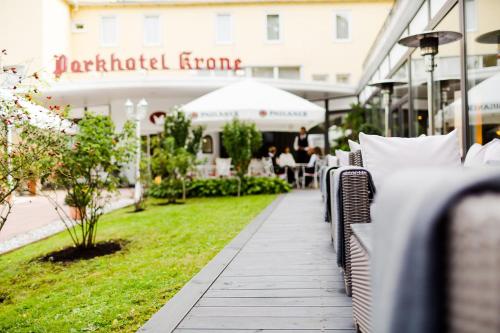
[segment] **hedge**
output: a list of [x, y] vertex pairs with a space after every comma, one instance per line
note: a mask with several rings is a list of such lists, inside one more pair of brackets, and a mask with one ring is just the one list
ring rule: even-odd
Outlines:
[[[231, 196], [236, 196], [238, 192], [238, 178], [211, 178], [207, 179], [197, 179], [186, 182], [187, 194], [188, 197], [208, 197]], [[244, 177], [241, 181], [241, 195], [274, 194], [289, 192], [292, 187], [285, 181], [276, 177]], [[165, 188], [164, 182], [160, 184], [153, 184], [148, 191], [149, 196], [156, 198], [166, 198], [169, 189]]]

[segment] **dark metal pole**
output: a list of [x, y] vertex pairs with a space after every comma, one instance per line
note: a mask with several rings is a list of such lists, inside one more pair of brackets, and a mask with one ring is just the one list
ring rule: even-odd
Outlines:
[[462, 144], [463, 156], [465, 156], [468, 149], [473, 142], [471, 135], [471, 130], [469, 124], [468, 101], [468, 95], [467, 90], [468, 86], [467, 59], [467, 40], [465, 16], [465, 0], [459, 0], [459, 7], [460, 13], [459, 17], [460, 25], [460, 30], [464, 37], [461, 39], [460, 46], [460, 65], [461, 77], [460, 86], [462, 103], [461, 108], [462, 136]]
[[325, 155], [329, 153], [330, 152], [329, 135], [329, 129], [330, 125], [329, 116], [329, 100], [327, 99], [326, 98], [324, 102], [325, 104], [325, 111], [324, 130], [324, 141], [325, 141], [324, 146], [325, 152], [324, 150]]

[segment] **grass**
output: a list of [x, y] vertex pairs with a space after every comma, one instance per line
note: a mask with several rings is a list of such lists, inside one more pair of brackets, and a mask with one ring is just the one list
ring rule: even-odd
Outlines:
[[193, 199], [182, 205], [161, 206], [154, 202], [142, 213], [131, 213], [131, 208], [122, 209], [103, 216], [99, 225], [98, 240], [121, 239], [130, 241], [124, 250], [114, 254], [83, 261], [63, 264], [41, 262], [36, 259], [52, 251], [71, 245], [67, 233], [62, 233], [7, 254], [0, 256], [0, 332], [134, 332], [164, 304], [259, 213], [264, 208], [274, 199], [274, 194], [236, 198]]

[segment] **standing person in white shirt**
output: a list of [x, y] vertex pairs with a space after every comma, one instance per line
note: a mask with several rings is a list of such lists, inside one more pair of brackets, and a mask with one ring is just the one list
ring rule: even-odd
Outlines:
[[310, 145], [308, 134], [305, 127], [301, 127], [299, 134], [296, 137], [294, 141], [294, 149], [296, 153], [296, 162], [299, 163], [308, 163], [309, 159], [308, 150], [311, 146]]

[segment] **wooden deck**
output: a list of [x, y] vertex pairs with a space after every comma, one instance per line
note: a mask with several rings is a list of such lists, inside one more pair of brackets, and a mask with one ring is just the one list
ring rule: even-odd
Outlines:
[[[150, 320], [140, 331], [147, 332], [208, 333], [223, 332], [293, 332], [297, 333], [314, 332], [354, 332], [352, 317], [351, 299], [345, 296], [341, 273], [336, 265], [333, 249], [330, 242], [329, 227], [322, 219], [323, 209], [318, 191], [296, 191], [283, 196], [262, 214], [259, 221], [255, 221], [239, 235], [247, 239], [234, 240], [228, 247], [235, 247], [232, 257], [222, 254], [222, 265], [209, 265], [205, 268], [212, 277], [193, 279], [200, 282], [187, 285], [177, 296]], [[189, 306], [184, 312], [179, 309]]]

